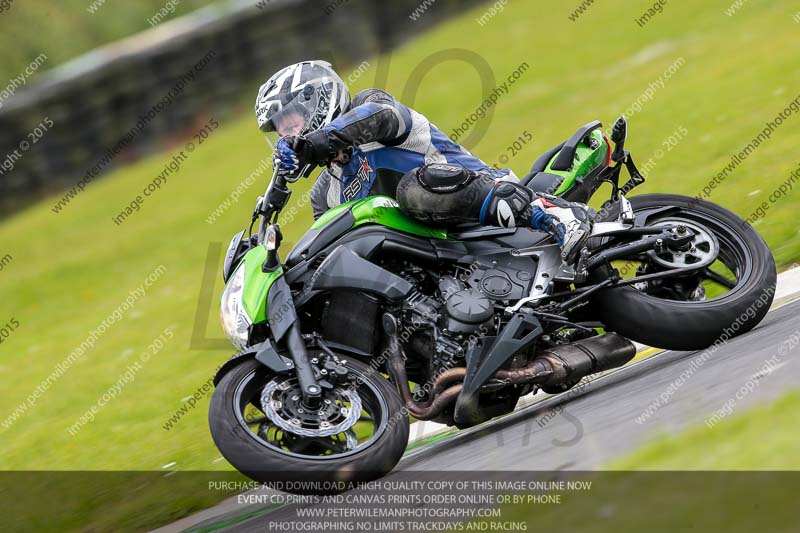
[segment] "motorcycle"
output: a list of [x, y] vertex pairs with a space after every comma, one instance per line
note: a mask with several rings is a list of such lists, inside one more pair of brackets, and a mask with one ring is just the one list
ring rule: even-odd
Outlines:
[[[222, 328], [239, 352], [219, 368], [209, 411], [210, 434], [221, 453], [237, 470], [257, 481], [304, 480], [314, 482], [374, 480], [392, 470], [407, 448], [410, 417], [466, 428], [512, 411], [521, 396], [541, 391], [554, 395], [574, 387], [586, 376], [622, 366], [636, 355], [633, 341], [669, 350], [698, 350], [754, 328], [766, 314], [775, 292], [776, 270], [770, 250], [758, 233], [738, 216], [708, 201], [671, 194], [626, 195], [644, 181], [625, 145], [628, 124], [621, 116], [607, 138], [599, 121], [591, 122], [538, 158], [521, 184], [587, 204], [603, 183], [611, 185], [611, 196], [597, 213], [590, 238], [575, 264], [563, 264], [559, 248], [548, 234], [525, 227], [507, 228], [464, 225], [448, 229], [429, 227], [406, 216], [390, 197], [371, 196], [340, 205], [322, 214], [282, 261], [278, 254], [282, 238], [277, 218], [290, 197], [289, 180], [274, 174], [264, 195], [258, 199], [247, 236], [244, 230], [234, 235], [223, 262]], [[630, 176], [624, 185], [619, 182], [623, 167]]]

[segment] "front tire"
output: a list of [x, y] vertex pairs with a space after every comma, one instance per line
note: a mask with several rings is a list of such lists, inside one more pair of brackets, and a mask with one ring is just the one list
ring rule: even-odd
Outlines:
[[[388, 473], [402, 457], [408, 441], [409, 421], [402, 408], [402, 401], [390, 382], [367, 365], [352, 359], [345, 362], [348, 369], [355, 373], [376, 396], [370, 400], [374, 405], [375, 417], [382, 417], [381, 426], [367, 441], [339, 454], [302, 455], [308, 449], [314, 450], [316, 445], [292, 435], [293, 444], [283, 449], [264, 439], [262, 433], [255, 434], [243, 418], [243, 412], [254, 405], [251, 396], [260, 394], [264, 384], [276, 378], [262, 365], [253, 358], [233, 368], [220, 381], [212, 397], [209, 412], [209, 423], [213, 440], [221, 453], [235, 468], [252, 479], [264, 483], [276, 483], [276, 487], [289, 492], [306, 493], [324, 493], [341, 491], [341, 482], [361, 482], [376, 479]], [[287, 483], [292, 481], [315, 482], [304, 485]]]
[[[630, 286], [600, 291], [593, 300], [594, 308], [608, 328], [630, 339], [658, 348], [687, 351], [704, 349], [720, 339], [725, 340], [744, 333], [755, 327], [766, 315], [774, 297], [777, 277], [774, 259], [763, 238], [745, 221], [733, 213], [710, 202], [684, 196], [668, 194], [650, 194], [629, 198], [635, 213], [669, 207], [677, 208], [664, 215], [654, 215], [653, 219], [683, 217], [712, 230], [724, 248], [726, 260], [738, 262], [736, 284], [724, 295], [703, 301], [684, 301], [654, 297]], [[602, 267], [593, 272], [593, 282], [608, 278], [612, 273], [608, 267]]]

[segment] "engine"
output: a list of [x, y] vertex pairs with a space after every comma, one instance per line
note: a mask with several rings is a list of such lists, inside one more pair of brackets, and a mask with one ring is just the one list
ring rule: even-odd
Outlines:
[[[335, 291], [324, 299], [321, 311], [319, 329], [331, 348], [345, 349], [369, 357], [375, 357], [387, 348], [382, 344], [383, 332], [394, 331], [405, 355], [405, 367], [409, 380], [421, 384], [428, 383], [447, 370], [466, 367], [466, 357], [472, 342], [481, 337], [494, 335], [501, 323], [501, 310], [529, 293], [537, 266], [530, 257], [498, 256], [478, 257], [469, 267], [459, 267], [439, 273], [406, 261], [382, 264], [395, 278], [401, 277], [414, 288], [398, 307], [396, 303], [387, 305], [378, 298], [361, 291]], [[342, 261], [353, 261], [353, 256], [342, 255]]]
[[[427, 368], [418, 368], [423, 377], [435, 376], [450, 368], [465, 366], [465, 356], [470, 342], [493, 331], [495, 324], [495, 311], [493, 303], [484, 293], [474, 288], [467, 287], [465, 283], [454, 276], [443, 276], [439, 282], [436, 297], [429, 297], [417, 291], [409, 297], [404, 306], [404, 318], [399, 338], [406, 347], [406, 351], [417, 355], [418, 359], [426, 363]], [[417, 376], [414, 380], [418, 382], [423, 381]]]

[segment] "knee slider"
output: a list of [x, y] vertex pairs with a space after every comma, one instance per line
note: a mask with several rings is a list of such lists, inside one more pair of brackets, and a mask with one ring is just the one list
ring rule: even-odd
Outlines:
[[463, 189], [478, 176], [476, 173], [458, 165], [442, 163], [437, 163], [425, 165], [416, 170], [416, 177], [420, 185], [430, 192], [439, 193], [449, 193], [458, 191]]

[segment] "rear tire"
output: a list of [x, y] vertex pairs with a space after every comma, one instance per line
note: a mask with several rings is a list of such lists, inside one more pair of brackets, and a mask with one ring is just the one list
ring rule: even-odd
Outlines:
[[[763, 238], [745, 221], [733, 213], [715, 204], [694, 198], [669, 194], [649, 194], [630, 198], [634, 211], [672, 206], [687, 214], [695, 213], [717, 227], [729, 231], [738, 238], [736, 243], [741, 249], [742, 257], [747, 260], [746, 276], [728, 294], [706, 301], [681, 301], [657, 298], [630, 287], [624, 287], [602, 291], [593, 298], [593, 309], [610, 329], [632, 340], [658, 348], [687, 351], [704, 349], [720, 339], [725, 340], [749, 331], [765, 317], [774, 298], [777, 275], [773, 257]], [[593, 283], [606, 279], [612, 274], [609, 267], [601, 267], [592, 274]]]

